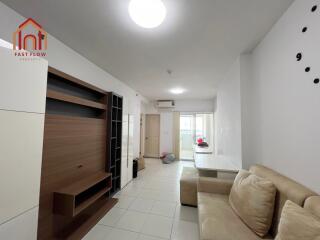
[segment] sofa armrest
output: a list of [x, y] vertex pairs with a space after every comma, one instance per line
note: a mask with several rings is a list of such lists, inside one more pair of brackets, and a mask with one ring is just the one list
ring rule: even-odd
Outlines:
[[199, 177], [198, 184], [198, 192], [214, 193], [218, 194], [229, 195], [230, 193], [231, 188], [233, 184], [233, 180], [227, 179], [222, 179], [206, 177]]

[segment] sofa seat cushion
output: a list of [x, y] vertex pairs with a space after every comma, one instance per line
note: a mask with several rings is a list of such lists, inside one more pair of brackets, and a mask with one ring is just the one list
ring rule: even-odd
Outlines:
[[186, 167], [184, 167], [183, 170], [180, 180], [180, 200], [181, 204], [193, 206], [197, 206], [197, 188], [198, 176], [198, 172], [196, 168]]
[[234, 212], [231, 207], [229, 203], [228, 195], [215, 194], [200, 192], [198, 192], [198, 211], [199, 217], [200, 239], [203, 240], [247, 240], [274, 239], [269, 236], [262, 238], [257, 235], [249, 228], [245, 225], [242, 221]]

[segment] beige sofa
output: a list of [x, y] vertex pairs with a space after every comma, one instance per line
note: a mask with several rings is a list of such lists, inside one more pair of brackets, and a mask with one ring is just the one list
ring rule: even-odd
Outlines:
[[251, 231], [234, 212], [229, 204], [229, 195], [233, 182], [232, 180], [228, 180], [213, 178], [200, 177], [198, 183], [198, 211], [199, 217], [200, 239], [203, 240], [249, 240], [274, 239], [276, 235], [282, 209], [286, 200], [290, 200], [312, 212], [316, 215], [320, 217], [320, 198], [317, 194], [298, 183], [268, 168], [259, 165], [255, 165], [249, 170], [253, 173], [258, 176], [266, 178], [273, 182], [277, 189], [276, 201], [273, 222], [268, 236], [264, 238], [261, 238]]

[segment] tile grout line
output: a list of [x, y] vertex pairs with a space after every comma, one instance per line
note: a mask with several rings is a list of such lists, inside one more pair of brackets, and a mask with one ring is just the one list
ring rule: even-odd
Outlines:
[[170, 235], [170, 239], [172, 239], [173, 235], [172, 237], [173, 233], [174, 226], [176, 219], [176, 214], [178, 206], [178, 205], [177, 203], [174, 214], [174, 219], [171, 231]]
[[[189, 219], [187, 220], [183, 220], [178, 217], [178, 213], [180, 205], [179, 196], [179, 183], [177, 175], [181, 173], [181, 165], [175, 165], [171, 168], [165, 167], [164, 169], [162, 164], [155, 164], [149, 165], [147, 164], [143, 175], [138, 176], [137, 182], [133, 181], [120, 191], [118, 198], [122, 197], [131, 199], [125, 208], [116, 206], [114, 207], [123, 210], [123, 213], [115, 223], [110, 225], [99, 223], [97, 224], [101, 226], [137, 234], [136, 240], [140, 239], [140, 236], [149, 236], [165, 240], [169, 239], [146, 233], [143, 233], [143, 227], [137, 231], [129, 230], [117, 225], [124, 217], [129, 212], [136, 212], [144, 215], [143, 223], [140, 225], [144, 226], [148, 220], [148, 216], [160, 217], [169, 221], [165, 224], [170, 223], [170, 228], [166, 229], [170, 240], [174, 237], [176, 231], [175, 228], [178, 222], [182, 221], [194, 224], [198, 224], [198, 223]], [[151, 203], [147, 211], [138, 210], [143, 208], [144, 203], [138, 203], [138, 209], [131, 208], [138, 200], [147, 201]], [[162, 179], [152, 180], [153, 175], [148, 172], [154, 170], [160, 171], [157, 176]], [[160, 204], [158, 211], [159, 213], [153, 212], [157, 203]], [[148, 196], [148, 192], [151, 193], [151, 197], [144, 197], [144, 191]], [[170, 189], [168, 190], [165, 186], [170, 183]], [[161, 204], [168, 205], [161, 209]], [[176, 169], [174, 171], [170, 170], [168, 175], [168, 169]], [[166, 215], [161, 213], [170, 213]], [[174, 209], [170, 207], [174, 205]], [[165, 190], [165, 197], [163, 195]], [[175, 199], [174, 201], [169, 199]], [[131, 192], [135, 195], [130, 194]]]
[[166, 240], [171, 240], [166, 238], [161, 237], [148, 234], [140, 232], [138, 232], [122, 228], [115, 227], [111, 227], [109, 228], [121, 230], [133, 233], [137, 233], [139, 238], [140, 235], [143, 235], [148, 236], [161, 239]]

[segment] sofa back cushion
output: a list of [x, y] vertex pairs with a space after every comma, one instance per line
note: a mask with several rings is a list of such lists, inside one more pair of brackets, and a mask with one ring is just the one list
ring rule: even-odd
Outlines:
[[314, 196], [307, 198], [306, 202], [305, 200], [304, 208], [308, 211], [315, 215], [316, 216], [320, 218], [320, 196]]
[[270, 180], [263, 178], [257, 176], [249, 172], [244, 170], [240, 170], [235, 180], [230, 193], [229, 200], [231, 206], [235, 212], [243, 221], [249, 227], [258, 235], [262, 237], [266, 235], [270, 228], [272, 220], [273, 214], [275, 197], [276, 193], [276, 189], [274, 185]]
[[299, 239], [308, 240], [320, 240], [320, 218], [310, 212], [306, 209], [303, 208], [289, 200], [284, 205], [280, 220], [279, 226], [278, 233], [275, 240], [286, 240]]
[[254, 173], [256, 175], [267, 179], [273, 182], [277, 189], [275, 201], [275, 206], [273, 219], [270, 231], [270, 234], [274, 237], [276, 236], [281, 215], [282, 208], [287, 200], [290, 200], [295, 203], [302, 207], [305, 201], [308, 197], [318, 195], [312, 191], [300, 184], [280, 174], [273, 170], [268, 168], [261, 165], [255, 165], [250, 168], [250, 172]]

